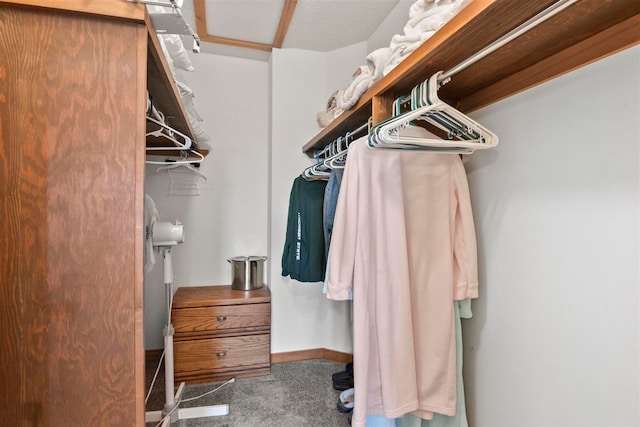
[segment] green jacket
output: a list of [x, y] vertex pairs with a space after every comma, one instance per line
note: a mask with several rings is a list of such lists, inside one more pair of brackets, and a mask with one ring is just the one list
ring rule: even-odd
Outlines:
[[323, 218], [323, 207], [326, 182], [318, 180], [308, 181], [301, 177], [297, 177], [294, 181], [290, 195], [288, 219], [285, 243], [282, 259], [282, 276], [289, 276], [293, 279], [303, 282], [320, 282], [324, 280], [326, 265], [324, 245]]

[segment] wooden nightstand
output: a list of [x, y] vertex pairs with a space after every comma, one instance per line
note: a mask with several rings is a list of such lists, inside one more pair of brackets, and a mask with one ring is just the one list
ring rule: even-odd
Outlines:
[[206, 286], [204, 287], [182, 287], [177, 290], [173, 298], [172, 319], [175, 331], [174, 339], [175, 377], [176, 384], [182, 381], [190, 383], [228, 380], [233, 377], [238, 378], [266, 375], [270, 374], [270, 293], [267, 287], [251, 291], [233, 291], [230, 286]]

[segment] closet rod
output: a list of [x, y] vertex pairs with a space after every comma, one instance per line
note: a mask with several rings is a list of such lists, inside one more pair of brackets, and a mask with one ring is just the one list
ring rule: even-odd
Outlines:
[[442, 85], [446, 84], [450, 79], [454, 75], [488, 55], [541, 23], [545, 21], [566, 8], [578, 0], [560, 0], [555, 3], [492, 43], [464, 61], [445, 72], [441, 75], [438, 81]]

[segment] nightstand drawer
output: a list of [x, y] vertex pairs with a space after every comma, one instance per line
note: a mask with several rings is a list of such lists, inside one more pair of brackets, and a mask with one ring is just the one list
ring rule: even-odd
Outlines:
[[172, 310], [172, 321], [175, 331], [175, 339], [179, 340], [200, 335], [209, 335], [213, 332], [224, 334], [233, 332], [241, 329], [246, 332], [265, 330], [270, 329], [270, 303], [260, 304], [232, 305], [176, 309]]
[[230, 285], [220, 286], [186, 287], [180, 288], [175, 292], [172, 310], [172, 323], [174, 327], [174, 365], [176, 382], [186, 381], [188, 383], [224, 381], [233, 378], [243, 378], [270, 374], [270, 349], [271, 301], [269, 288], [263, 288], [251, 291], [241, 291], [233, 290]]
[[215, 338], [209, 338], [174, 342], [176, 376], [181, 375], [213, 373], [234, 369], [244, 369], [270, 366], [270, 334], [261, 334], [259, 335], [248, 335], [235, 337]]

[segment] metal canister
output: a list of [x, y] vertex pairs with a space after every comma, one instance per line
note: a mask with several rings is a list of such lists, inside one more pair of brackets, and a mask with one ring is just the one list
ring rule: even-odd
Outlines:
[[232, 271], [232, 289], [244, 291], [248, 291], [262, 288], [264, 285], [264, 263], [268, 257], [265, 256], [238, 256], [226, 260], [231, 263]]

